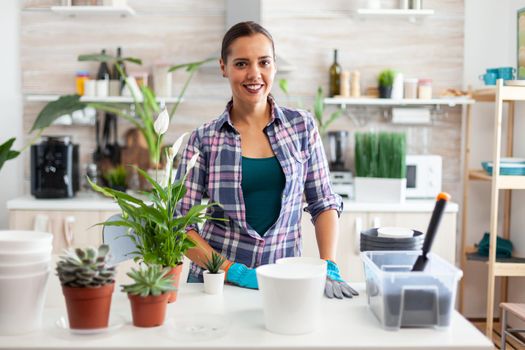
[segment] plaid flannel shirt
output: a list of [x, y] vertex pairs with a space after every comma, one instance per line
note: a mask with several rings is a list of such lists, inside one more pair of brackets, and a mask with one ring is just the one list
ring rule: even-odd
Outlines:
[[[178, 213], [187, 213], [192, 206], [200, 203], [203, 196], [207, 196], [211, 202], [219, 202], [223, 208], [216, 206], [207, 212], [211, 217], [228, 219], [228, 221], [207, 220], [200, 229], [195, 225], [186, 228], [195, 230], [218, 252], [231, 261], [244, 264], [251, 268], [271, 263], [282, 257], [300, 256], [302, 251], [301, 230], [301, 219], [303, 204], [303, 192], [307, 205], [304, 210], [311, 214], [313, 223], [321, 212], [330, 209], [336, 209], [339, 215], [342, 209], [342, 198], [333, 192], [330, 184], [328, 166], [320, 137], [312, 116], [309, 112], [278, 107], [270, 96], [269, 101], [272, 107], [271, 120], [264, 130], [285, 175], [286, 181], [282, 196], [281, 211], [278, 219], [262, 237], [248, 225], [245, 216], [245, 207], [241, 185], [241, 138], [230, 120], [231, 100], [227, 106], [225, 112], [218, 118], [201, 126], [192, 133], [183, 153], [177, 174], [184, 174], [188, 162], [197, 151], [201, 153], [195, 166], [189, 173], [185, 183], [188, 191], [178, 205]], [[202, 281], [202, 268], [192, 262], [190, 269], [190, 276]]]

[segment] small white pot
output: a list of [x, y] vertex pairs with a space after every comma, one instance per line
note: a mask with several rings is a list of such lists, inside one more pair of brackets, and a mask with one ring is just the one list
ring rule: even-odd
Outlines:
[[213, 274], [206, 270], [203, 272], [204, 284], [204, 289], [205, 293], [210, 294], [222, 294], [224, 283], [224, 271], [222, 270], [215, 274]]
[[354, 177], [354, 185], [355, 201], [358, 202], [381, 203], [404, 203], [406, 196], [406, 178], [400, 179], [377, 178]]

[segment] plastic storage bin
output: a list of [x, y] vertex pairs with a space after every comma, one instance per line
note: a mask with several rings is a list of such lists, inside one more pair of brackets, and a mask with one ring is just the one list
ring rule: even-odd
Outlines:
[[450, 325], [451, 314], [454, 308], [457, 285], [462, 275], [462, 271], [431, 252], [428, 256], [429, 260], [424, 272], [411, 272], [412, 267], [420, 252], [416, 251], [368, 251], [361, 253], [364, 266], [369, 307], [385, 329], [396, 330], [402, 327], [446, 327]]

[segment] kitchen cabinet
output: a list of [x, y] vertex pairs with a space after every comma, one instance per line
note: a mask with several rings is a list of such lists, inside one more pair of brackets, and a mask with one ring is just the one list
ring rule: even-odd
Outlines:
[[[345, 280], [353, 282], [359, 282], [364, 281], [364, 273], [362, 263], [359, 256], [360, 232], [373, 227], [388, 226], [408, 227], [425, 233], [431, 217], [431, 207], [429, 210], [421, 212], [401, 211], [396, 212], [390, 211], [343, 211], [339, 221], [340, 231], [336, 254], [336, 259], [342, 275]], [[451, 263], [455, 265], [456, 245], [456, 237], [457, 205], [453, 204], [452, 209], [444, 213], [431, 251], [439, 255]], [[303, 252], [303, 256], [310, 256], [319, 257], [315, 234], [315, 229], [310, 220], [310, 216], [306, 214], [302, 219]]]

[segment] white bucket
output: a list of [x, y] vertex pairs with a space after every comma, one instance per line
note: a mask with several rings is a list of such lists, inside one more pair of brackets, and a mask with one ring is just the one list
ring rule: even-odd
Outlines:
[[311, 264], [293, 263], [282, 263], [260, 266], [256, 270], [259, 287], [262, 295], [264, 315], [266, 329], [274, 333], [287, 334], [303, 334], [312, 332], [317, 328], [320, 317], [320, 309], [326, 278], [326, 261], [318, 260], [325, 264], [323, 268]]
[[45, 299], [47, 281], [50, 271], [50, 269], [42, 273], [30, 275], [22, 275], [11, 277], [0, 277], [0, 335], [13, 335], [26, 333], [37, 330], [41, 327], [42, 319], [42, 315]]
[[0, 252], [4, 253], [9, 252], [16, 252], [40, 250], [44, 250], [52, 246], [53, 235], [49, 233], [32, 231], [6, 230], [0, 232]]

